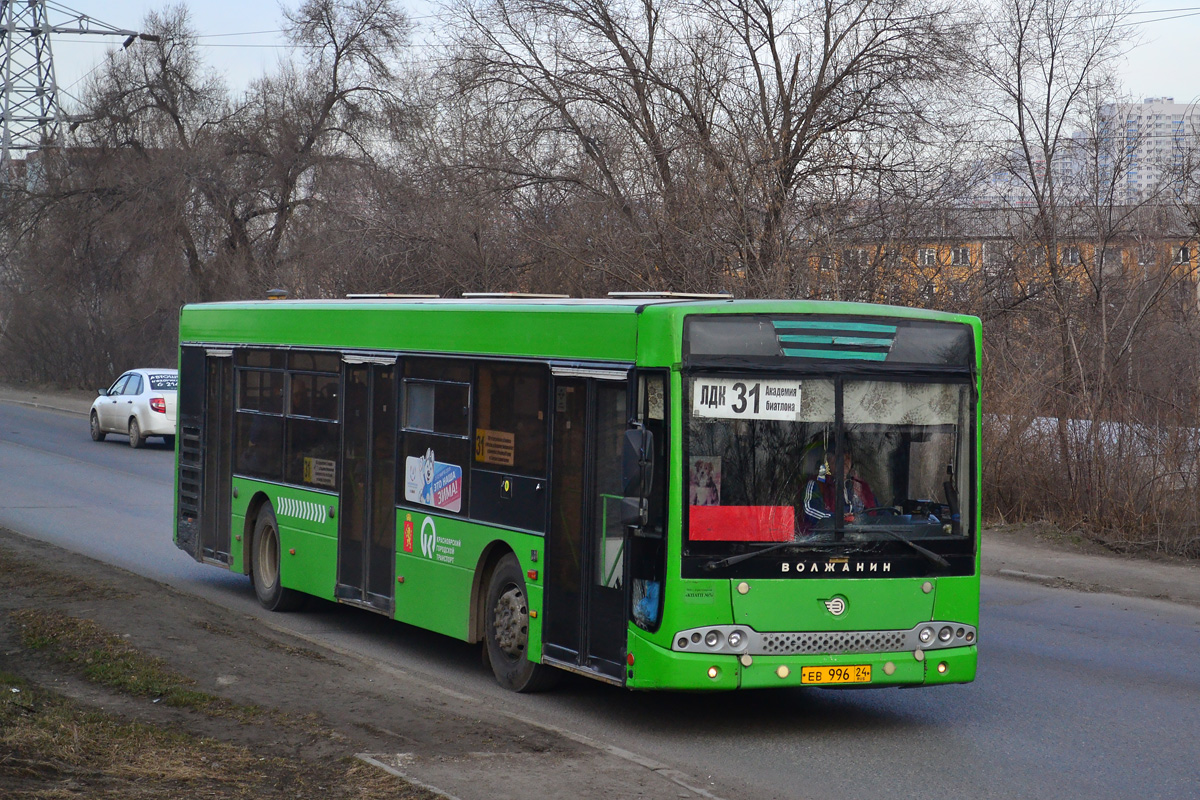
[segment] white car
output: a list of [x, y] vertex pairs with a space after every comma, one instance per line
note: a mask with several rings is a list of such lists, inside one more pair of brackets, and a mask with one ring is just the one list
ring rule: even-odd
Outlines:
[[176, 369], [135, 369], [122, 374], [109, 389], [98, 389], [99, 395], [92, 405], [90, 413], [90, 430], [93, 441], [103, 441], [108, 433], [128, 434], [131, 448], [141, 447], [149, 436], [161, 436], [169, 447], [174, 447], [176, 430], [178, 374]]

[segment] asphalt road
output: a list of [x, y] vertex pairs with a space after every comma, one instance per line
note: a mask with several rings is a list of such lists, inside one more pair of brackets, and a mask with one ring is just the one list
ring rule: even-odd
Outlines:
[[247, 580], [192, 561], [171, 543], [172, 454], [155, 439], [148, 450], [132, 451], [121, 436], [99, 445], [89, 441], [86, 420], [79, 416], [0, 403], [0, 525], [127, 569], [312, 638], [392, 665], [406, 674], [446, 689], [447, 702], [480, 703], [664, 763], [717, 796], [731, 798], [993, 797], [998, 798], [1194, 798], [1200, 795], [1200, 608], [1159, 601], [1071, 591], [985, 576], [978, 679], [975, 684], [918, 690], [790, 690], [719, 695], [637, 694], [572, 677], [552, 695], [516, 696], [501, 691], [481, 666], [477, 648], [351, 609], [323, 602], [301, 615], [268, 615], [258, 608]]

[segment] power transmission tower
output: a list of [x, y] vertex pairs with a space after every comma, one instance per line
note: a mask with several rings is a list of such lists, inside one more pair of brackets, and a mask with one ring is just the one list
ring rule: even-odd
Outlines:
[[[0, 127], [0, 180], [8, 174], [13, 152], [31, 151], [60, 141], [64, 117], [59, 102], [59, 88], [56, 81], [50, 34], [125, 36], [124, 48], [128, 48], [138, 38], [154, 41], [157, 37], [117, 28], [48, 0], [0, 0]], [[61, 24], [51, 24], [47, 18], [47, 8], [66, 18]]]

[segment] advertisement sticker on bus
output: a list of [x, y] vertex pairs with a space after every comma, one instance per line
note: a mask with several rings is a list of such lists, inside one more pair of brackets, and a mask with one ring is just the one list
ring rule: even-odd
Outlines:
[[462, 470], [460, 466], [436, 461], [433, 449], [428, 449], [425, 455], [420, 457], [410, 456], [406, 458], [405, 500], [411, 502], [457, 513], [461, 510], [462, 494]]
[[794, 421], [799, 419], [801, 404], [801, 382], [793, 380], [759, 379], [737, 379], [705, 377], [696, 379], [693, 388], [693, 416], [716, 419], [737, 419]]

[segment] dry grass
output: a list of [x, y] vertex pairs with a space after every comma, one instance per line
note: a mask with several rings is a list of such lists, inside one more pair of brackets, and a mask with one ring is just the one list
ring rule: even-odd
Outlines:
[[118, 599], [131, 596], [113, 585], [98, 585], [40, 563], [23, 558], [0, 545], [0, 590], [9, 592], [19, 589], [45, 594], [53, 594], [56, 598], [69, 599], [81, 597]]
[[393, 776], [346, 758], [324, 764], [291, 760], [272, 755], [259, 755], [246, 748], [126, 720], [100, 710], [90, 710], [13, 675], [0, 672], [0, 784], [5, 798], [39, 800], [86, 797], [107, 800], [164, 800], [171, 798], [324, 798], [355, 800], [384, 797], [400, 800], [428, 800], [435, 795], [413, 788]]
[[264, 713], [260, 708], [232, 703], [225, 699], [191, 689], [195, 681], [170, 669], [162, 660], [146, 655], [120, 637], [105, 631], [94, 621], [74, 618], [60, 612], [35, 608], [15, 611], [10, 616], [24, 645], [32, 649], [46, 651], [59, 661], [70, 666], [91, 682], [129, 696], [159, 698], [169, 706], [190, 708], [212, 716], [229, 716], [244, 722], [254, 721]]

